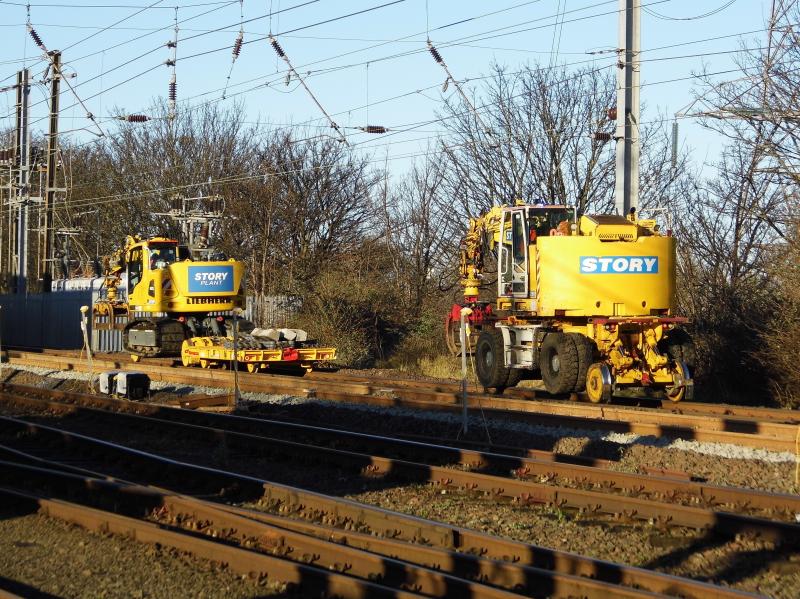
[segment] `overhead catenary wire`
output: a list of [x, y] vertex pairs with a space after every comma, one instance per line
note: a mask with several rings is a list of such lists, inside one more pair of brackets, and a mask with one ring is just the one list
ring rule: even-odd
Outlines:
[[244, 19], [243, 6], [244, 0], [239, 0], [240, 10], [240, 28], [236, 39], [232, 47], [232, 55], [231, 62], [222, 94], [221, 99], [223, 100], [226, 98], [226, 94], [235, 63], [241, 52], [244, 39], [244, 34], [243, 23]]
[[[106, 196], [98, 196], [91, 198], [83, 198], [70, 204], [71, 208], [76, 208], [114, 201], [119, 201], [158, 193], [162, 193], [191, 188], [203, 184], [222, 184], [261, 178], [265, 176], [263, 172], [252, 175], [238, 175], [200, 182], [196, 182], [184, 185], [130, 192], [123, 194], [113, 194]], [[385, 158], [393, 160], [424, 155], [428, 152], [421, 153], [411, 153], [400, 156]], [[322, 165], [309, 169], [295, 169], [285, 172], [307, 172], [320, 169], [331, 165]], [[565, 78], [562, 82], [587, 75], [582, 73]], [[366, 159], [366, 163], [381, 162], [382, 158]], [[453, 115], [449, 117], [441, 117], [435, 120], [439, 122], [459, 115]], [[480, 108], [487, 108], [486, 104]], [[366, 142], [354, 145], [361, 145]]]
[[86, 118], [90, 120], [98, 130], [101, 137], [106, 135], [92, 113], [81, 98], [77, 93], [67, 77], [63, 76], [61, 67], [57, 67], [53, 57], [54, 53], [49, 51], [36, 31], [28, 21], [27, 26], [28, 33], [43, 53], [44, 57], [49, 63], [48, 68], [52, 68], [52, 77], [59, 77], [68, 87], [77, 101], [86, 112]]
[[649, 8], [644, 7], [645, 12], [646, 12], [657, 18], [664, 20], [679, 21], [690, 21], [703, 19], [717, 14], [725, 10], [734, 4], [737, 0], [728, 0], [717, 8], [697, 15], [686, 17], [674, 17], [661, 14]]
[[[377, 5], [353, 12], [337, 16], [289, 30], [292, 32], [299, 31], [363, 14], [405, 2], [408, 0], [393, 0], [383, 4]], [[106, 74], [128, 65], [145, 56], [154, 53], [164, 46], [158, 46], [136, 57], [105, 71]], [[182, 57], [176, 61], [198, 58], [222, 50], [227, 50], [229, 46], [224, 47], [197, 53], [188, 56]], [[307, 0], [306, 2], [282, 10], [285, 11], [318, 2], [321, 0]], [[154, 69], [148, 69], [136, 75], [127, 79], [127, 83], [145, 74]], [[244, 43], [252, 43], [269, 39], [268, 35]], [[208, 33], [193, 36], [189, 36], [180, 40], [182, 43]], [[97, 76], [81, 82], [79, 86], [87, 84], [97, 79]], [[253, 20], [265, 18], [265, 16], [260, 16], [249, 20]], [[222, 28], [208, 32], [215, 32]]]
[[[175, 186], [130, 192], [122, 194], [114, 194], [84, 198], [70, 204], [71, 208], [76, 208], [117, 201], [123, 201], [150, 195], [156, 195], [209, 184], [224, 184], [263, 178], [265, 173], [239, 175]], [[381, 157], [364, 160], [368, 163], [374, 163], [389, 160], [399, 160], [428, 155], [429, 150], [422, 152], [412, 152], [394, 156]], [[417, 123], [409, 124], [408, 128], [400, 131], [410, 131], [423, 125], [458, 117], [468, 113], [470, 111], [464, 111], [455, 114]], [[656, 85], [694, 78], [694, 76], [645, 83], [641, 85]], [[642, 122], [642, 125], [667, 122], [671, 122], [676, 117], [665, 117]], [[284, 172], [308, 172], [331, 166], [331, 164], [323, 164], [311, 168], [297, 169]], [[479, 110], [484, 110], [491, 107], [491, 104], [483, 104], [475, 108]], [[735, 71], [734, 69], [711, 73], [715, 75], [726, 74]], [[462, 144], [449, 144], [450, 147], [469, 146], [469, 141]], [[563, 83], [577, 76], [573, 76], [553, 84]], [[350, 145], [356, 147], [366, 144], [366, 141]], [[676, 118], [693, 118], [694, 115], [684, 115]], [[394, 134], [396, 131], [378, 138], [379, 140]], [[586, 76], [586, 73], [580, 73], [578, 77]], [[525, 94], [518, 94], [511, 97], [518, 97]]]
[[[405, 0], [393, 0], [393, 1], [342, 15], [323, 20], [318, 22], [291, 29], [283, 33], [292, 33], [343, 19], [392, 6], [407, 1]], [[116, 70], [141, 58], [156, 51], [158, 47], [138, 56], [106, 71], [106, 73]], [[196, 58], [215, 52], [229, 48], [225, 47], [193, 54], [188, 56], [182, 57], [181, 60], [186, 60]], [[409, 52], [382, 57], [374, 60], [386, 60], [396, 58], [402, 56], [415, 54], [421, 51], [419, 50], [414, 50]], [[443, 25], [435, 29], [444, 29], [456, 25], [456, 24], [473, 20], [482, 15], [478, 15], [469, 19], [464, 19]], [[147, 73], [153, 69], [148, 69], [136, 75], [127, 79], [125, 82], [129, 82]], [[358, 65], [345, 65], [326, 71], [330, 72], [344, 68], [350, 68]], [[263, 40], [267, 40], [270, 38], [267, 36], [248, 41], [247, 43], [252, 43]], [[308, 66], [329, 60], [331, 59], [324, 59], [321, 61], [316, 61], [302, 66]], [[606, 1], [591, 6], [597, 6], [611, 2], [615, 2], [617, 0], [606, 0]], [[653, 4], [659, 4], [671, 0], [654, 0]], [[98, 77], [95, 77], [85, 81], [78, 85], [85, 85]], [[181, 40], [184, 41], [197, 37], [205, 34], [201, 34], [194, 36], [190, 36]], [[503, 11], [494, 11], [489, 13], [484, 13], [484, 15], [491, 15]], [[319, 1], [320, 0], [311, 0], [303, 4], [308, 4]], [[258, 17], [249, 20], [251, 21], [265, 17]], [[535, 21], [544, 19], [548, 17], [533, 20]], [[522, 5], [531, 3], [530, 2], [522, 3]], [[213, 32], [223, 28], [220, 28], [216, 30], [210, 30]], [[297, 7], [302, 6], [302, 4], [294, 6]], [[602, 13], [606, 15], [611, 13]], [[117, 88], [120, 84], [115, 85]], [[385, 44], [377, 44], [379, 46]], [[364, 63], [356, 63], [360, 65]], [[541, 27], [547, 27], [547, 25]]]
[[[73, 64], [132, 43], [159, 32], [171, 29], [172, 25], [159, 28], [147, 28], [145, 35], [139, 35], [75, 58], [69, 62]], [[226, 0], [220, 3], [208, 3], [215, 7], [186, 18], [181, 21], [182, 24], [205, 16], [221, 9], [230, 4], [235, 4], [239, 0]], [[39, 23], [43, 26], [52, 27], [83, 28], [88, 27], [105, 30], [117, 30], [115, 26], [88, 26], [72, 25], [61, 23]], [[22, 63], [24, 58], [1, 60], [0, 64]], [[73, 48], [89, 39], [90, 36], [78, 40], [67, 48]], [[165, 9], [174, 10], [174, 5], [167, 6], [153, 6], [152, 9]], [[179, 5], [180, 8], [207, 6], [203, 4], [195, 4], [193, 5]], [[142, 8], [132, 6], [120, 5], [113, 8]], [[162, 46], [158, 46], [152, 51], [156, 51]], [[6, 24], [0, 26], [12, 26]]]
[[[386, 128], [386, 132], [398, 132], [402, 133], [411, 130], [418, 130], [420, 126], [436, 122], [436, 120], [432, 121], [427, 120], [420, 122], [396, 126], [390, 128]], [[381, 103], [403, 98], [422, 91], [418, 89], [383, 99], [373, 103]], [[660, 57], [642, 60], [672, 60], [678, 58], [703, 56], [703, 53], [695, 53], [697, 54], [685, 55], [680, 57], [676, 56], [666, 57]], [[685, 45], [689, 43], [702, 43], [706, 39], [702, 39], [691, 42], [685, 42], [677, 44], [671, 44], [667, 46], [648, 49], [654, 51], [664, 48], [668, 48]], [[308, 126], [311, 121], [295, 123], [286, 127]], [[364, 108], [364, 106], [347, 109], [335, 114], [343, 114], [347, 112]], [[371, 133], [378, 133], [374, 130], [366, 131], [361, 127], [352, 127], [352, 129], [356, 129]], [[747, 48], [737, 50], [723, 51], [719, 53], [727, 53], [733, 51], [747, 51]], [[440, 84], [434, 84], [425, 89], [435, 89]], [[484, 79], [491, 76], [473, 78], [472, 80]], [[614, 65], [610, 64], [602, 68], [608, 68]], [[580, 63], [573, 63], [573, 65], [564, 65], [567, 66], [573, 66]], [[410, 130], [405, 128], [410, 126]], [[584, 63], [589, 61], [580, 61]], [[545, 70], [544, 68], [539, 70]], [[516, 73], [510, 73], [513, 75]]]
[[122, 23], [150, 9], [154, 8], [165, 0], [157, 0], [148, 6], [143, 7], [132, 14], [125, 17], [113, 23], [113, 24], [103, 28], [92, 34], [65, 47], [61, 52], [65, 52], [80, 44], [84, 43], [89, 40], [121, 23]]
[[[146, 71], [140, 74], [129, 79], [128, 80], [128, 81], [134, 79], [139, 76], [146, 73], [147, 72], [149, 72], [149, 70]], [[117, 87], [120, 85], [124, 83], [125, 82], [122, 82], [118, 84], [113, 87]], [[727, 37], [725, 36], [717, 36], [718, 38], [721, 37]]]
[[269, 36], [270, 43], [276, 53], [286, 64], [288, 68], [287, 83], [288, 86], [290, 75], [294, 75], [313, 101], [323, 114], [330, 124], [330, 125], [338, 134], [343, 142], [349, 145], [346, 137], [338, 124], [325, 109], [312, 91], [305, 82], [303, 78], [294, 68], [290, 60], [277, 40], [273, 36]]
[[[173, 9], [174, 5], [162, 7], [155, 7], [151, 5], [109, 4], [105, 4], [53, 3], [44, 3], [16, 2], [8, 0], [3, 0], [2, 4], [13, 6], [28, 7], [54, 8], [87, 9], [149, 9], [154, 8]], [[180, 8], [189, 8], [211, 6], [230, 3], [230, 0], [216, 0], [217, 1], [181, 4]]]
[[[646, 49], [642, 53], [656, 52], [665, 49], [703, 43], [709, 41], [713, 41], [765, 31], [764, 29], [760, 29], [722, 36], [699, 39]], [[704, 52], [678, 56], [672, 56], [660, 58], [641, 59], [645, 61], [674, 60], [717, 55], [745, 52], [759, 49], [745, 47], [713, 52]], [[266, 82], [234, 95], [245, 93], [256, 90], [271, 84], [271, 82]], [[576, 66], [581, 64], [594, 63], [594, 59], [574, 62], [561, 66]], [[186, 99], [194, 99], [214, 93], [219, 90], [211, 90], [207, 92], [202, 92]], [[264, 78], [260, 76], [256, 78], [234, 84], [234, 87], [244, 85]], [[417, 89], [411, 92], [395, 97], [400, 98], [422, 91]], [[326, 74], [330, 71], [320, 72], [312, 72], [308, 76], [314, 76], [322, 74]], [[469, 78], [472, 80], [478, 80], [488, 78], [485, 76]], [[438, 86], [434, 85], [427, 88], [422, 88], [422, 90], [429, 89], [433, 89]], [[354, 109], [350, 109], [337, 114], [341, 114]], [[510, 74], [517, 74], [523, 71], [518, 71]], [[376, 103], [383, 102], [383, 100]]]
[[[394, 1], [361, 10], [285, 31], [281, 35], [287, 34], [336, 21], [380, 9], [400, 3], [407, 0], [394, 0]], [[445, 29], [456, 25], [516, 8], [542, 0], [530, 0], [514, 6], [451, 22], [435, 28], [435, 30]], [[303, 68], [350, 54], [366, 50], [386, 44], [382, 43], [376, 45], [345, 53], [303, 65], [298, 68]], [[158, 50], [162, 46], [159, 46], [106, 71], [108, 73], [123, 67], [141, 58]], [[199, 57], [222, 50], [228, 50], [228, 45], [224, 47], [189, 55], [180, 60], [185, 60]], [[605, 0], [605, 1], [576, 9], [568, 12], [576, 12], [615, 2], [617, 0]], [[227, 25], [197, 35], [185, 37], [180, 41], [186, 41], [204, 35], [222, 30], [231, 25]], [[374, 59], [380, 61], [418, 53], [421, 50], [414, 50], [409, 52]], [[312, 0], [277, 12], [282, 12], [320, 1], [318, 0]], [[612, 14], [619, 11], [613, 11], [589, 16], [583, 18], [590, 18]], [[362, 62], [355, 65], [345, 65], [333, 68], [332, 70], [339, 70], [363, 64]], [[529, 23], [549, 19], [553, 16], [546, 16], [524, 22]], [[660, 4], [672, 0], [653, 0], [650, 5]], [[268, 37], [261, 37], [246, 43], [252, 43], [263, 40], [268, 40]], [[96, 77], [83, 81], [80, 85], [85, 85], [98, 78]], [[266, 17], [261, 16], [244, 21], [249, 23]], [[497, 29], [489, 30], [495, 32], [514, 26], [508, 26]], [[460, 40], [451, 40], [444, 45], [450, 45]], [[553, 26], [551, 24], [541, 26], [541, 28]], [[466, 40], [475, 36], [467, 36]], [[406, 36], [402, 40], [412, 36]]]
[[[131, 79], [132, 79], [132, 78], [131, 77]], [[129, 80], [130, 80], [130, 79], [129, 78]]]

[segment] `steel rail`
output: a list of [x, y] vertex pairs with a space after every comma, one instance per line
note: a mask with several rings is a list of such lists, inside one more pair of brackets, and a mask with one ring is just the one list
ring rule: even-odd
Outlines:
[[[482, 395], [469, 395], [469, 405], [493, 416], [509, 417], [542, 425], [617, 432], [659, 437], [681, 438], [705, 442], [720, 442], [794, 453], [798, 425], [778, 422], [763, 422], [733, 417], [695, 416], [651, 410], [646, 411], [612, 406], [560, 402], [544, 403]], [[402, 388], [386, 388], [371, 384], [312, 381], [303, 378], [270, 376], [243, 373], [239, 375], [240, 390], [267, 393], [287, 394], [333, 401], [415, 409], [457, 412], [460, 408], [461, 399], [458, 393]], [[229, 388], [233, 385], [232, 373], [222, 370], [195, 370], [113, 361], [114, 368], [143, 370], [154, 380], [193, 385]], [[72, 357], [48, 355], [42, 358], [28, 356], [22, 361], [32, 364], [45, 364], [57, 369], [88, 371], [88, 366]], [[11, 356], [11, 363], [19, 359]]]
[[[558, 487], [536, 482], [376, 456], [316, 446], [201, 426], [160, 420], [144, 416], [98, 410], [54, 403], [53, 408], [64, 407], [116, 425], [123, 418], [126, 422], [126, 431], [137, 425], [149, 432], [161, 428], [172, 437], [181, 429], [194, 440], [201, 436], [215, 445], [221, 443], [227, 452], [239, 448], [251, 453], [256, 449], [264, 451], [273, 459], [281, 458], [297, 462], [301, 457], [318, 467], [324, 461], [336, 467], [347, 465], [361, 476], [397, 478], [416, 483], [433, 483], [444, 487], [483, 492], [499, 498], [511, 499], [521, 504], [543, 504], [580, 510], [592, 514], [602, 513], [636, 521], [654, 522], [660, 526], [674, 525], [713, 531], [723, 535], [754, 534], [777, 543], [794, 543], [800, 535], [800, 525], [703, 508], [567, 487]], [[8, 417], [0, 417], [0, 430], [13, 430], [30, 434], [51, 434], [62, 430]]]
[[[800, 423], [800, 411], [788, 409], [690, 401], [676, 403], [669, 400], [645, 397], [641, 398], [616, 397], [611, 406], [623, 406], [640, 409], [645, 408], [685, 415], [695, 415], [722, 416], [738, 418], [789, 423]], [[402, 387], [449, 392], [461, 392], [460, 382], [425, 381], [381, 376], [371, 376], [338, 372], [314, 371], [306, 374], [304, 378], [313, 380], [369, 383], [386, 387]], [[513, 387], [505, 390], [503, 396], [514, 399], [535, 400], [539, 402], [548, 402], [563, 405], [565, 399], [577, 399], [571, 395], [558, 399], [544, 390], [525, 387]], [[599, 409], [606, 406], [588, 406], [592, 409]], [[477, 385], [473, 385], [478, 395]]]
[[183, 462], [53, 428], [50, 441], [61, 442], [56, 448], [59, 452], [80, 446], [82, 451], [93, 452], [97, 459], [121, 462], [128, 466], [139, 465], [137, 472], [146, 474], [148, 484], [155, 478], [171, 485], [182, 484], [185, 490], [214, 494], [221, 499], [247, 496], [272, 510], [302, 518], [321, 521], [347, 529], [369, 529], [374, 534], [394, 539], [403, 539], [453, 549], [463, 553], [479, 555], [492, 559], [547, 569], [555, 572], [588, 577], [606, 582], [688, 597], [734, 597], [743, 595], [737, 591], [641, 569], [492, 536], [468, 529], [425, 520], [344, 499], [334, 498], [317, 493], [215, 469]]
[[[295, 424], [301, 430], [315, 431], [318, 435], [327, 430], [332, 436], [340, 435], [343, 439], [360, 433], [331, 427], [323, 428], [305, 423], [256, 417], [245, 418], [231, 414], [199, 412], [193, 410], [179, 409], [170, 405], [139, 402], [135, 403], [106, 396], [75, 392], [10, 383], [0, 383], [0, 392], [39, 398], [43, 400], [63, 402], [80, 406], [115, 410], [144, 415], [151, 415], [167, 419], [171, 418], [190, 423], [236, 422], [243, 426], [265, 427], [270, 425], [290, 427]], [[614, 462], [610, 460], [518, 447], [511, 447], [452, 439], [453, 443], [465, 445], [465, 450], [469, 450], [470, 446], [487, 447], [481, 451], [535, 459], [541, 461], [565, 463], [606, 468], [610, 467]], [[445, 446], [449, 444], [433, 438], [408, 439], [408, 440]], [[370, 434], [362, 438], [368, 439]]]
[[[627, 597], [663, 596], [583, 577], [557, 573], [546, 569], [484, 558], [476, 555], [464, 554], [445, 548], [384, 538], [360, 532], [346, 531], [320, 523], [308, 523], [286, 517], [224, 504], [204, 503], [206, 509], [210, 506], [227, 511], [247, 519], [267, 524], [278, 529], [283, 529], [325, 540], [430, 568], [470, 580], [478, 580], [501, 587], [517, 590], [525, 589], [532, 593], [541, 593], [545, 588], [551, 597], [570, 597], [579, 596], [598, 599], [610, 596]], [[0, 446], [0, 457], [4, 453], [15, 461], [34, 464], [47, 469], [62, 469], [83, 475], [127, 485], [131, 483], [81, 468], [64, 465]], [[195, 510], [190, 516], [196, 519], [198, 514]], [[242, 532], [243, 528], [236, 528], [237, 532]]]
[[[64, 401], [81, 407], [122, 412], [168, 421], [266, 437], [278, 431], [296, 441], [299, 435], [304, 435], [317, 445], [322, 441], [340, 448], [345, 444], [352, 450], [377, 452], [383, 457], [409, 456], [469, 466], [474, 469], [489, 471], [511, 471], [520, 476], [534, 475], [556, 480], [560, 478], [600, 486], [607, 492], [628, 492], [651, 495], [674, 502], [683, 501], [708, 506], [730, 505], [739, 511], [754, 509], [784, 513], [787, 518], [794, 518], [800, 511], [800, 496], [709, 484], [694, 481], [609, 470], [565, 462], [547, 452], [541, 452], [545, 459], [508, 455], [496, 452], [454, 448], [442, 445], [303, 424], [225, 414], [204, 413], [148, 404], [134, 403], [111, 398], [17, 385], [5, 385], [8, 391], [31, 394], [42, 399], [37, 401]], [[47, 404], [52, 408], [57, 408], [57, 404]]]
[[446, 596], [493, 597], [500, 599], [525, 594], [533, 596], [579, 596], [597, 598], [613, 595], [625, 598], [663, 596], [571, 575], [559, 575], [542, 569], [491, 560], [477, 556], [460, 555], [452, 551], [378, 538], [361, 533], [336, 531], [327, 526], [293, 521], [286, 518], [208, 502], [153, 488], [108, 481], [98, 481], [56, 471], [24, 466], [16, 468], [0, 461], [0, 467], [20, 474], [28, 480], [39, 474], [51, 494], [55, 485], [70, 494], [70, 501], [75, 501], [75, 493], [82, 490], [89, 493], [88, 502], [103, 502], [114, 506], [114, 511], [130, 516], [132, 512], [149, 513], [151, 518], [164, 525], [199, 533], [255, 551], [261, 551], [335, 571], [396, 588], [406, 588], [427, 596], [442, 597]]
[[212, 561], [221, 562], [238, 574], [259, 576], [291, 585], [303, 594], [326, 595], [338, 595], [355, 599], [377, 598], [398, 599], [409, 599], [422, 596], [417, 593], [391, 588], [321, 568], [287, 560], [167, 529], [157, 524], [57, 499], [51, 499], [8, 488], [0, 488], [0, 495], [20, 503], [27, 503], [36, 507], [45, 515], [77, 524], [89, 530], [120, 535], [130, 538], [142, 543], [164, 545]]
[[[681, 415], [710, 416], [785, 423], [800, 423], [800, 411], [787, 409], [700, 402], [674, 402], [647, 397], [634, 399], [619, 397], [615, 405], [591, 405], [579, 407], [596, 411], [607, 407], [648, 408], [644, 411], [670, 412]], [[403, 388], [449, 393], [461, 391], [460, 383], [443, 381], [430, 382], [398, 377], [394, 378], [381, 375], [369, 376], [359, 373], [349, 373], [322, 371], [314, 371], [303, 375], [302, 380], [310, 381], [350, 383], [376, 386], [384, 389]], [[77, 352], [70, 350], [45, 350], [37, 352], [11, 350], [8, 355], [12, 358], [47, 360], [49, 356], [62, 361], [53, 364], [65, 363], [69, 365], [79, 358]], [[536, 400], [539, 404], [566, 405], [562, 398], [554, 401], [554, 396], [541, 389], [514, 387], [506, 390], [503, 397], [513, 399]], [[113, 368], [133, 368], [127, 354], [96, 354], [96, 360]], [[179, 361], [169, 358], [147, 359], [146, 365], [165, 367], [180, 366]], [[296, 376], [280, 371], [259, 373], [263, 378], [297, 380]], [[479, 393], [476, 388], [474, 395], [497, 399], [498, 397]]]
[[[5, 475], [5, 485], [14, 480], [23, 481], [14, 486], [46, 486], [49, 498], [58, 493], [74, 502], [80, 491], [95, 506], [113, 506], [113, 511], [131, 517], [147, 516], [174, 529], [214, 538], [217, 542], [232, 543], [248, 550], [266, 553], [350, 576], [366, 582], [379, 582], [381, 586], [402, 589], [412, 589], [416, 593], [431, 597], [460, 596], [509, 599], [517, 594], [388, 557], [278, 527], [243, 516], [202, 501], [140, 486], [87, 478], [68, 473], [8, 462], [0, 462], [0, 476]], [[607, 593], [610, 586], [602, 585]]]

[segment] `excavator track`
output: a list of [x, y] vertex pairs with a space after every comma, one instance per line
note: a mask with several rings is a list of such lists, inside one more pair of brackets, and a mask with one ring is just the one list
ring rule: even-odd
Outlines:
[[123, 333], [123, 344], [124, 350], [133, 356], [144, 357], [155, 357], [180, 356], [182, 343], [189, 335], [188, 330], [182, 322], [168, 317], [158, 319], [136, 319], [128, 324]]

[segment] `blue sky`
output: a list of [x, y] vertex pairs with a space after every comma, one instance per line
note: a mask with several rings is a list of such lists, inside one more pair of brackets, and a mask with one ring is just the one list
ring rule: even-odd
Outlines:
[[[403, 171], [415, 155], [420, 155], [441, 127], [432, 121], [441, 104], [444, 73], [424, 49], [427, 35], [437, 45], [455, 77], [471, 88], [495, 61], [513, 70], [526, 62], [613, 65], [614, 55], [602, 51], [617, 47], [617, 0], [502, 0], [494, 2], [435, 0], [263, 0], [223, 1], [203, 0], [31, 0], [30, 20], [47, 48], [64, 50], [65, 71], [78, 74], [69, 81], [105, 130], [114, 108], [127, 113], [145, 113], [154, 98], [166, 96], [171, 69], [162, 63], [171, 55], [165, 44], [171, 38], [176, 2], [179, 31], [177, 74], [179, 102], [220, 101], [231, 65], [231, 48], [239, 30], [241, 9], [245, 44], [232, 70], [225, 103], [243, 101], [250, 120], [282, 125], [305, 123], [317, 131], [330, 132], [318, 108], [295, 80], [285, 85], [285, 66], [264, 38], [271, 30], [299, 72], [307, 75], [306, 82], [340, 126], [384, 125], [394, 131], [386, 137], [345, 129], [351, 143], [384, 159], [388, 153], [393, 172]], [[710, 72], [729, 71], [743, 42], [754, 48], [765, 44], [769, 0], [737, 0], [711, 17], [690, 19], [729, 4], [729, 0], [643, 0], [642, 35], [642, 101], [648, 105], [647, 118], [674, 114], [692, 102], [692, 74], [705, 67]], [[16, 70], [27, 63], [38, 76], [43, 70], [38, 49], [26, 32], [26, 2], [0, 2], [0, 88], [13, 83]], [[681, 121], [681, 143], [692, 149], [698, 165], [719, 155], [719, 141], [688, 119]], [[61, 131], [75, 129], [78, 139], [90, 141], [94, 129], [68, 89], [63, 89]], [[32, 92], [34, 127], [42, 129], [47, 112], [44, 86], [38, 84]], [[14, 92], [0, 93], [0, 128], [12, 127]], [[720, 73], [719, 81], [736, 77], [736, 73]], [[555, 27], [559, 10], [563, 13], [563, 26]]]

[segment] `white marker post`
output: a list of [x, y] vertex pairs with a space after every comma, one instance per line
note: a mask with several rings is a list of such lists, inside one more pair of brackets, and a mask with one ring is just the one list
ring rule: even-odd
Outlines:
[[90, 391], [94, 393], [93, 382], [94, 377], [93, 366], [93, 362], [91, 349], [88, 337], [87, 315], [89, 307], [85, 305], [80, 307], [81, 317], [81, 323], [80, 325], [84, 342], [84, 346], [87, 352], [87, 358], [90, 372], [89, 387]]
[[233, 359], [234, 381], [234, 389], [233, 406], [234, 410], [238, 410], [240, 406], [240, 394], [238, 374], [238, 321], [242, 313], [241, 308], [235, 308], [233, 311]]
[[468, 385], [467, 378], [468, 374], [467, 365], [467, 348], [468, 326], [467, 318], [472, 312], [471, 308], [465, 307], [460, 310], [460, 338], [462, 362], [462, 380], [461, 384], [462, 388], [462, 431], [465, 436], [468, 431], [468, 406], [467, 389]]

